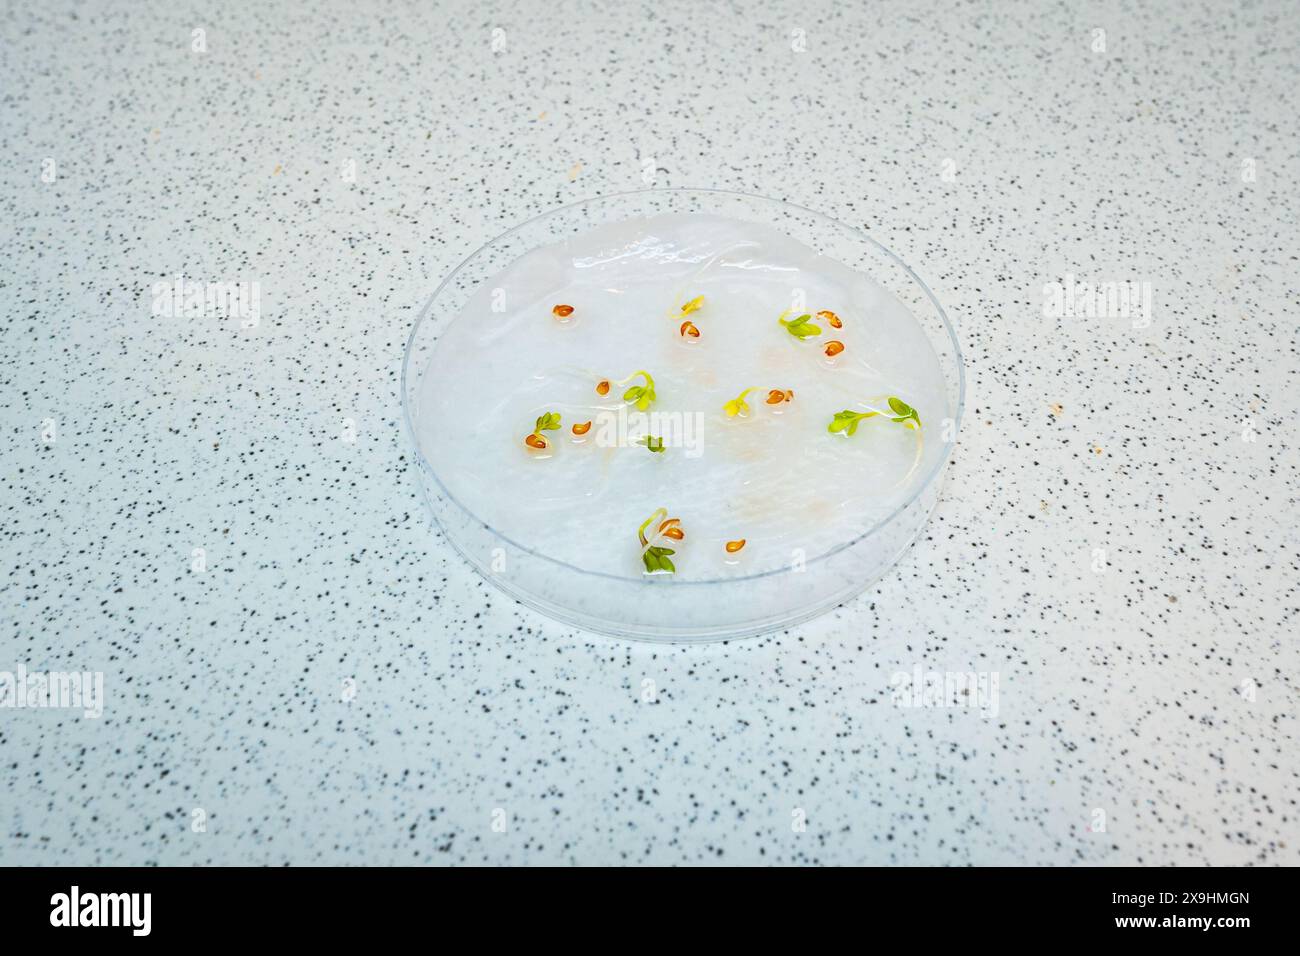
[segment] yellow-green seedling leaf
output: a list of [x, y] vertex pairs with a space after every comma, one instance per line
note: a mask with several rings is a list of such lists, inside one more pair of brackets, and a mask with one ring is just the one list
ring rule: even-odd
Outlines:
[[744, 398], [755, 389], [749, 388], [744, 391], [734, 399], [724, 403], [723, 410], [728, 417], [736, 417], [737, 415], [748, 416], [750, 411], [750, 407]]
[[650, 451], [654, 453], [660, 453], [664, 452], [666, 446], [662, 437], [650, 436], [645, 436], [637, 441], [637, 444], [645, 447]]
[[888, 403], [892, 411], [898, 416], [890, 420], [899, 423], [908, 423], [908, 427], [919, 428], [921, 424], [917, 411], [899, 398], [892, 396], [888, 398]]
[[876, 416], [877, 412], [871, 411], [861, 413], [846, 409], [835, 414], [828, 426], [828, 431], [833, 434], [840, 433], [851, 436], [855, 433], [860, 422], [868, 418]]
[[812, 318], [811, 314], [806, 313], [794, 319], [787, 320], [778, 318], [778, 323], [785, 327], [787, 331], [801, 340], [821, 333], [821, 328], [810, 321]]
[[617, 384], [623, 384], [639, 375], [645, 379], [645, 384], [632, 386], [627, 389], [623, 396], [624, 402], [635, 403], [638, 410], [645, 411], [656, 399], [654, 382], [649, 373], [642, 370], [638, 370]]

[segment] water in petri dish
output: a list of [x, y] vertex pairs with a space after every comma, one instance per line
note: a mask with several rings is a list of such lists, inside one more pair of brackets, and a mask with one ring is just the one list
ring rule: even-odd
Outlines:
[[[812, 559], [860, 536], [907, 501], [941, 457], [943, 418], [949, 414], [939, 360], [908, 309], [874, 280], [765, 225], [702, 214], [670, 214], [617, 222], [524, 255], [480, 288], [438, 340], [417, 402], [416, 441], [447, 493], [486, 525], [517, 544], [585, 570], [639, 577], [645, 570], [638, 528], [661, 507], [666, 512], [644, 532], [652, 536], [664, 518], [679, 518], [684, 537], [647, 540], [671, 550], [676, 580], [744, 576]], [[921, 428], [893, 421], [891, 395], [915, 409]], [[645, 385], [648, 372], [656, 395], [642, 413], [624, 394]], [[827, 428], [844, 410], [860, 414], [853, 435]], [[538, 418], [558, 415], [560, 428], [537, 429]], [[801, 337], [782, 324], [807, 314]]]

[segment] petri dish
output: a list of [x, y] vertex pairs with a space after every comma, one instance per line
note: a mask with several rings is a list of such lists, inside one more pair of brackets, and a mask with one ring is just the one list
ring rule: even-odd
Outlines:
[[[742, 193], [704, 189], [649, 189], [583, 200], [539, 215], [485, 244], [450, 273], [425, 305], [408, 340], [401, 376], [404, 417], [423, 497], [444, 536], [477, 571], [510, 596], [556, 620], [604, 634], [647, 641], [690, 642], [743, 638], [788, 628], [853, 599], [892, 566], [919, 536], [937, 503], [963, 413], [965, 377], [958, 339], [937, 297], [900, 258], [856, 228], [792, 203]], [[655, 401], [640, 408], [652, 383]]]

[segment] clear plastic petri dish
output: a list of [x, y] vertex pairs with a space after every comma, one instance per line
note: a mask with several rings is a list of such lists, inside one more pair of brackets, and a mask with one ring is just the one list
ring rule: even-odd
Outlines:
[[[402, 375], [404, 416], [423, 496], [444, 536], [479, 573], [510, 596], [556, 620], [606, 635], [660, 642], [702, 642], [749, 637], [788, 628], [853, 599], [894, 565], [918, 537], [937, 503], [963, 412], [965, 379], [959, 343], [944, 310], [928, 287], [900, 258], [861, 231], [801, 206], [753, 195], [709, 189], [649, 189], [584, 200], [544, 213], [497, 237], [473, 253], [442, 282], [420, 314], [407, 343]], [[812, 550], [796, 548], [791, 560], [717, 563], [694, 561], [688, 573], [643, 573], [637, 562], [588, 561], [579, 550], [551, 546], [545, 536], [522, 534], [493, 517], [492, 497], [520, 495], [525, 473], [511, 474], [515, 459], [506, 459], [468, 482], [445, 448], [466, 437], [450, 427], [443, 381], [488, 360], [478, 353], [482, 343], [463, 334], [470, 323], [482, 322], [502, 277], [539, 252], [563, 263], [570, 244], [603, 230], [635, 228], [638, 223], [684, 222], [691, 218], [751, 225], [755, 234], [789, 237], [836, 266], [870, 282], [876, 308], [888, 311], [894, 324], [914, 323], [907, 331], [935, 370], [924, 410], [930, 446], [887, 509], [821, 535]], [[673, 487], [657, 487], [649, 502], [673, 497]], [[555, 505], [555, 520], [563, 525], [565, 508], [581, 504]]]

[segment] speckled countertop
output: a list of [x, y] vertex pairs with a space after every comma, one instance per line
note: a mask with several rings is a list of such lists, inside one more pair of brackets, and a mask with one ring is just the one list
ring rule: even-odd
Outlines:
[[[0, 13], [1, 410], [0, 669], [102, 671], [106, 697], [100, 720], [59, 709], [0, 709], [0, 863], [782, 862], [1300, 864], [1296, 425], [1300, 26], [1291, 3], [965, 3], [961, 5], [788, 3], [504, 4], [48, 2]], [[969, 410], [939, 512], [915, 549], [865, 597], [793, 632], [741, 644], [659, 648], [604, 639], [552, 623], [493, 591], [426, 524], [399, 411], [401, 352], [420, 305], [455, 262], [506, 227], [569, 200], [640, 187], [648, 164], [659, 186], [718, 185], [794, 200], [862, 226], [918, 268], [958, 322], [970, 376]], [[154, 314], [151, 286], [175, 276], [260, 283], [260, 324]], [[1065, 277], [1150, 284], [1151, 321], [1045, 315], [1043, 285]], [[997, 709], [896, 706], [892, 678], [916, 670], [997, 675]]]

